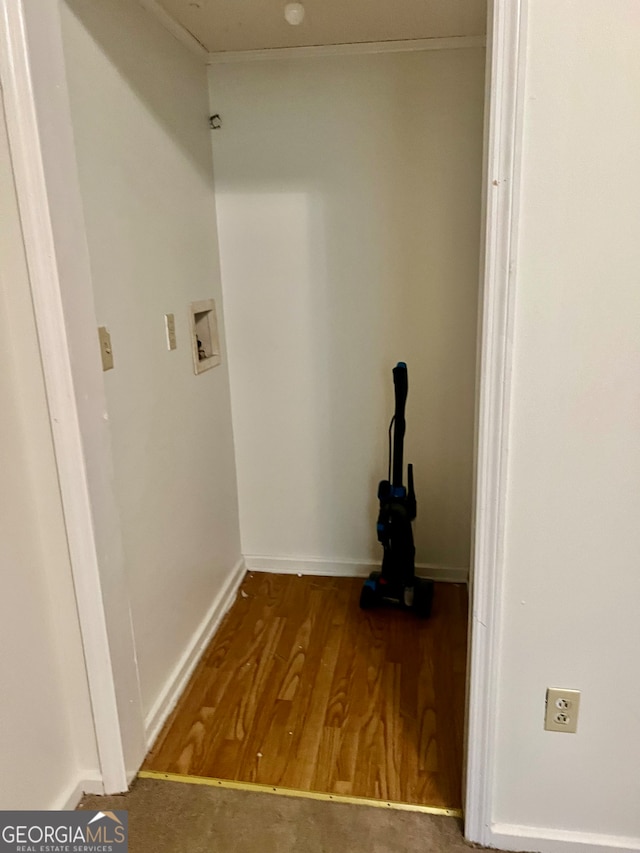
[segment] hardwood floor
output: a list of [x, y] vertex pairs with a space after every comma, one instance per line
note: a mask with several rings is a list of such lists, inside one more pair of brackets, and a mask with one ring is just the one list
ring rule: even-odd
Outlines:
[[357, 605], [363, 580], [249, 573], [245, 578], [237, 599], [205, 653], [186, 690], [146, 760], [143, 769], [267, 784], [298, 789], [450, 808], [460, 808], [466, 653], [467, 594], [465, 585], [436, 584], [432, 618], [421, 621], [411, 613], [391, 608], [362, 612]]

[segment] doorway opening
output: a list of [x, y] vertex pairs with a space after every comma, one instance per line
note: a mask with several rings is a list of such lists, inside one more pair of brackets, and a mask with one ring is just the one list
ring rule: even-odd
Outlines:
[[[215, 177], [217, 220], [244, 562], [249, 570], [231, 608], [145, 761], [143, 773], [198, 777], [339, 797], [372, 799], [458, 813], [461, 808], [468, 606], [465, 588], [470, 566], [485, 60], [485, 48], [475, 40], [461, 45], [404, 45], [404, 49], [340, 50], [271, 56], [211, 56], [209, 68], [210, 113], [219, 117], [211, 134]], [[391, 367], [400, 359], [409, 365], [406, 459], [413, 463], [419, 505], [415, 528], [418, 574], [437, 581], [433, 617], [420, 623], [412, 613], [384, 610], [363, 614], [357, 606], [363, 576], [381, 564], [375, 528], [377, 482], [385, 475], [388, 415], [392, 407]]]
[[[377, 562], [377, 555], [372, 552], [367, 554], [361, 553], [358, 558], [354, 558], [348, 549], [344, 547], [345, 543], [341, 536], [343, 532], [337, 519], [326, 512], [327, 504], [321, 502], [316, 504], [315, 508], [319, 510], [317, 515], [310, 511], [314, 508], [313, 502], [308, 502], [308, 491], [303, 490], [296, 493], [298, 501], [305, 513], [307, 521], [306, 530], [317, 537], [321, 535], [325, 541], [340, 545], [332, 555], [323, 555], [320, 549], [313, 548], [303, 549], [298, 548], [290, 549], [285, 548], [275, 549], [277, 553], [273, 554], [273, 549], [262, 547], [260, 538], [243, 537], [242, 552], [245, 565], [252, 572], [271, 571], [275, 576], [285, 571], [297, 573], [294, 566], [301, 570], [302, 574], [330, 565], [333, 572], [325, 572], [332, 580], [341, 574], [347, 574], [349, 569], [352, 575], [362, 574], [364, 570], [371, 568], [372, 562]], [[334, 377], [324, 386], [317, 386], [319, 406], [315, 409], [306, 406], [307, 401], [303, 398], [298, 408], [298, 413], [301, 419], [299, 424], [302, 428], [295, 433], [296, 437], [303, 436], [317, 440], [315, 447], [320, 449], [316, 456], [306, 454], [303, 465], [299, 456], [294, 457], [294, 462], [289, 466], [296, 469], [296, 473], [302, 472], [315, 482], [322, 483], [329, 489], [329, 494], [334, 498], [339, 494], [339, 490], [334, 489], [337, 480], [330, 476], [330, 466], [326, 463], [330, 462], [340, 467], [345, 459], [344, 447], [334, 443], [330, 454], [324, 453], [323, 440], [326, 434], [330, 434], [334, 423], [336, 412], [343, 412], [344, 407], [333, 408], [321, 405], [336, 399], [335, 395], [344, 395], [345, 387], [341, 383], [344, 378], [351, 380], [347, 371], [343, 371], [343, 376]], [[358, 323], [353, 321], [354, 314], [349, 310], [353, 307], [346, 303], [346, 313], [339, 310], [335, 313], [334, 322], [327, 325], [326, 322], [317, 323], [316, 327], [323, 334], [318, 338], [314, 338], [309, 342], [308, 330], [310, 326], [309, 322], [301, 325], [295, 322], [291, 324], [291, 329], [300, 332], [299, 338], [293, 338], [293, 342], [299, 341], [302, 345], [298, 349], [294, 349], [296, 358], [288, 364], [294, 374], [296, 370], [302, 369], [312, 373], [318, 358], [326, 358], [322, 351], [322, 341], [326, 339], [327, 332], [332, 335], [331, 341], [337, 348], [329, 347], [329, 354], [338, 352], [341, 345], [355, 346], [354, 341], [358, 342], [362, 338], [361, 331], [366, 328], [368, 335], [372, 332], [383, 333], [387, 330], [385, 324], [376, 326], [375, 322], [369, 323]], [[358, 265], [354, 263], [364, 256], [357, 253], [350, 253], [349, 248], [356, 244], [348, 240], [347, 250], [344, 244], [338, 239], [341, 235], [334, 232], [330, 235], [331, 239], [326, 243], [336, 250], [331, 257], [331, 266], [326, 270], [322, 269], [322, 256], [316, 252], [309, 255], [309, 259], [313, 262], [307, 270], [298, 263], [299, 257], [293, 259], [294, 275], [300, 285], [299, 290], [294, 292], [300, 301], [294, 305], [296, 316], [305, 316], [313, 320], [319, 318], [316, 309], [326, 308], [328, 304], [335, 307], [336, 303], [333, 297], [338, 297], [344, 289], [338, 288], [332, 293], [328, 295], [324, 306], [314, 299], [317, 292], [310, 297], [310, 286], [313, 282], [318, 280], [318, 275], [325, 275], [328, 271], [330, 280], [339, 280], [339, 276], [335, 276], [336, 268], [335, 263], [336, 259], [344, 264], [344, 268], [356, 270]], [[164, 698], [172, 696], [171, 685], [159, 684], [159, 678], [162, 674], [157, 660], [153, 659], [153, 644], [157, 637], [147, 624], [142, 630], [134, 623], [138, 645], [141, 681], [143, 689], [143, 705], [148, 733], [151, 729], [151, 723], [164, 716], [165, 712], [169, 710]], [[263, 185], [258, 193], [254, 193], [254, 203], [250, 207], [260, 215], [260, 201], [266, 201], [271, 192], [271, 197], [286, 196], [284, 205], [290, 204], [301, 213], [308, 212], [308, 216], [301, 215], [297, 219], [293, 218], [289, 221], [297, 221], [299, 228], [294, 235], [303, 237], [312, 232], [322, 231], [322, 226], [335, 221], [333, 217], [326, 218], [318, 216], [318, 212], [323, 213], [321, 206], [308, 203], [310, 198], [314, 202], [313, 193], [309, 193], [309, 187], [305, 186], [302, 193], [291, 192], [289, 187], [284, 194], [281, 186], [267, 187]], [[234, 188], [228, 180], [229, 176], [233, 177], [233, 170], [222, 180], [227, 180], [227, 185], [233, 190], [227, 194], [226, 201], [221, 192], [218, 199], [223, 207], [226, 202], [232, 202], [226, 206], [226, 216], [221, 217], [222, 224], [220, 230], [221, 234], [223, 273], [229, 281], [227, 273], [230, 268], [229, 263], [233, 256], [228, 250], [231, 244], [227, 238], [233, 234], [233, 227], [234, 202], [245, 202], [241, 187]], [[420, 568], [440, 582], [464, 582], [467, 578], [455, 574], [461, 569], [468, 571], [469, 566], [462, 564], [446, 565], [441, 552], [437, 555], [426, 555], [419, 559], [422, 564]], [[250, 459], [250, 453], [246, 452], [249, 445], [245, 443], [243, 452], [245, 460], [239, 459], [238, 466], [238, 478], [241, 487], [240, 491], [244, 498], [244, 504], [241, 508], [241, 516], [244, 521], [249, 518], [254, 510], [251, 500], [256, 497], [261, 501], [265, 496], [258, 490], [244, 487], [250, 480], [250, 471], [248, 475]], [[388, 170], [386, 169], [380, 172], [379, 181], [375, 181], [375, 186], [383, 186], [386, 194], [385, 199], [393, 203], [385, 206], [385, 211], [398, 209], [394, 205], [400, 204], [397, 189], [402, 185], [411, 186], [411, 175], [418, 176], [417, 171], [409, 169], [406, 173], [402, 181], [388, 180], [385, 185], [385, 181], [388, 177]], [[338, 205], [338, 213], [346, 214], [340, 222], [350, 229], [352, 223], [356, 222], [359, 228], [364, 220], [373, 226], [369, 234], [373, 235], [374, 239], [369, 239], [369, 246], [377, 245], [375, 238], [380, 235], [384, 231], [380, 227], [380, 222], [373, 217], [368, 217], [368, 210], [363, 218], [348, 215], [354, 211], [348, 204]], [[385, 251], [383, 251], [382, 264], [371, 263], [367, 252], [368, 267], [366, 265], [367, 280], [376, 280], [370, 274], [376, 272], [381, 268], [387, 271], [399, 264], [402, 265], [407, 263], [407, 255], [403, 253], [395, 254], [385, 254], [387, 245], [383, 239], [380, 243]], [[238, 371], [243, 369], [242, 361], [233, 356], [234, 338], [238, 342], [237, 328], [234, 332], [234, 309], [232, 305], [228, 317], [224, 316], [224, 326], [228, 325], [229, 341], [229, 359], [232, 375], [235, 369], [237, 377]], [[245, 419], [241, 417], [244, 398], [236, 393], [234, 401], [234, 426], [236, 438], [241, 437], [242, 429], [253, 430], [257, 428], [251, 424], [251, 419]], [[162, 579], [148, 578], [151, 582], [155, 582], [152, 596], [148, 595], [148, 586], [144, 591], [149, 603], [157, 608], [159, 616], [164, 605], [161, 600], [162, 592], [166, 593], [168, 588], [166, 575]], [[385, 317], [395, 317], [395, 312], [399, 312], [402, 307], [406, 307], [407, 293], [401, 290], [400, 294], [402, 298], [395, 302], [381, 301], [385, 308]], [[443, 496], [447, 496], [447, 489], [438, 489], [434, 490], [432, 485], [428, 482], [423, 491], [427, 505], [434, 506], [434, 493]], [[351, 434], [350, 441], [346, 443], [356, 455], [364, 448], [366, 449], [366, 442], [358, 443], [360, 437], [364, 434], [362, 430], [356, 430], [356, 439]], [[266, 463], [263, 469], [263, 474], [268, 471], [268, 463], [273, 456], [277, 459], [277, 454], [272, 454], [273, 444], [268, 441], [263, 441], [262, 454]], [[96, 203], [92, 209], [88, 211], [87, 216], [89, 223], [88, 231], [97, 230], [95, 226], [100, 224], [95, 212], [99, 210], [99, 204]], [[97, 144], [99, 134], [80, 134], [76, 140], [76, 144], [80, 147], [89, 143]], [[437, 402], [436, 409], [440, 409], [447, 398], [447, 390], [451, 390], [451, 384], [444, 391], [440, 390], [439, 394], [431, 395], [431, 402]], [[278, 480], [265, 475], [264, 480], [272, 489], [271, 496], [273, 498], [273, 487], [279, 490], [278, 498], [282, 496], [288, 490], [283, 490]], [[365, 510], [360, 517], [360, 525], [350, 525], [349, 529], [357, 531], [359, 537], [369, 522], [364, 521], [370, 513]], [[349, 414], [349, 420], [357, 422], [357, 413], [360, 406], [361, 400], [352, 398]], [[424, 430], [429, 421], [429, 417], [417, 410], [417, 431]], [[130, 169], [128, 173], [129, 184], [127, 188], [138, 187], [145, 182], [140, 180], [145, 176], [135, 174], [136, 181], [129, 180], [135, 175]], [[145, 352], [150, 353], [156, 342], [155, 338], [149, 336], [143, 340], [141, 335], [140, 345], [145, 347]], [[103, 265], [106, 269], [105, 260], [110, 260], [106, 255], [119, 257], [113, 253], [111, 244], [109, 244], [109, 251], [100, 259], [101, 263], [96, 265], [94, 271], [101, 272]], [[375, 354], [377, 347], [370, 345], [365, 339], [363, 348], [369, 363]], [[267, 239], [260, 253], [263, 260], [267, 253], [262, 250], [272, 245], [274, 249], [274, 255], [281, 255], [278, 245]], [[378, 394], [377, 404], [377, 410], [381, 413], [388, 409], [383, 392]], [[413, 248], [419, 251], [421, 248], [414, 229], [409, 232], [409, 243], [413, 242]], [[258, 370], [253, 378], [253, 390], [259, 392], [262, 388], [260, 372]], [[254, 330], [259, 332], [263, 328], [270, 324], [264, 321], [264, 314], [259, 314]], [[368, 481], [364, 483], [365, 489], [359, 487], [355, 489], [361, 497], [362, 492], [366, 491], [371, 495], [369, 488], [375, 478], [369, 476]], [[142, 595], [139, 602], [133, 602], [134, 622], [140, 617]], [[87, 200], [87, 185], [92, 184], [87, 179], [88, 170], [84, 167], [84, 174], [81, 181], [84, 185], [85, 203]], [[381, 141], [375, 136], [365, 133], [363, 138], [367, 143], [372, 142], [374, 146]], [[139, 459], [132, 453], [130, 457], [132, 471], [138, 461], [144, 461], [143, 454], [138, 454]], [[146, 329], [142, 324], [133, 322], [130, 326], [140, 332], [146, 333]], [[440, 363], [446, 375], [451, 365], [447, 359], [442, 359]], [[171, 605], [177, 613], [181, 602], [174, 596], [171, 600]], [[148, 532], [148, 527], [144, 525], [137, 525], [136, 535]], [[284, 295], [286, 304], [291, 307], [290, 297], [292, 290], [287, 290]], [[252, 364], [261, 367], [261, 362], [256, 360], [256, 354], [254, 350], [251, 354]], [[387, 341], [385, 334], [376, 334], [376, 342], [383, 341], [386, 345]], [[341, 486], [348, 486], [353, 481], [346, 476], [340, 483]], [[72, 112], [79, 107], [77, 96], [74, 104], [74, 97], [72, 91]], [[333, 367], [344, 368], [346, 363], [343, 357]], [[113, 144], [118, 134], [110, 133], [107, 140]], [[121, 423], [120, 427], [131, 431], [132, 423]], [[129, 153], [134, 149], [127, 137], [126, 151]], [[418, 353], [417, 357], [412, 360], [412, 364], [421, 365], [422, 363]], [[401, 122], [396, 126], [396, 132], [399, 127], [406, 131], [407, 126], [405, 122]], [[243, 384], [235, 381], [234, 387], [238, 392], [243, 388]], [[369, 419], [376, 424], [374, 432], [379, 429], [379, 418]], [[468, 494], [469, 509], [471, 505], [473, 490], [471, 487]], [[230, 291], [227, 287], [227, 293], [231, 294], [231, 301], [237, 291], [233, 287]], [[442, 307], [435, 299], [430, 307], [438, 309]], [[281, 340], [278, 336], [274, 336], [273, 344], [276, 348]], [[349, 180], [352, 176], [352, 172], [347, 170], [342, 175]], [[193, 163], [196, 171], [202, 169], [202, 162]], [[222, 127], [213, 132], [217, 133], [226, 127], [223, 114], [222, 119]], [[162, 318], [167, 312], [173, 305], [167, 305], [163, 309]], [[284, 280], [277, 273], [272, 280], [276, 282]], [[116, 385], [116, 378], [110, 377], [111, 389]], [[111, 236], [113, 241], [118, 237], [117, 230], [115, 228]], [[156, 363], [154, 359], [149, 358], [147, 362], [155, 368]], [[161, 525], [166, 518], [158, 513], [158, 520]], [[85, 159], [85, 166], [87, 161], [87, 149], [83, 156], [81, 152], [80, 160]], [[132, 131], [136, 127], [135, 122], [129, 124], [128, 130]], [[473, 439], [470, 444], [470, 457], [473, 458]], [[235, 253], [237, 258], [246, 247], [241, 244], [239, 253]], [[112, 426], [115, 432], [118, 428], [115, 423], [116, 419], [112, 419]], [[129, 531], [125, 531], [125, 550], [128, 546], [127, 535]], [[480, 218], [479, 210], [480, 203], [473, 217]], [[462, 240], [454, 245], [458, 250], [463, 244]], [[211, 371], [207, 373], [220, 376], [222, 372]], [[175, 136], [177, 127], [171, 126], [170, 130]], [[425, 339], [429, 342], [433, 341], [431, 336], [425, 334]], [[433, 514], [425, 513], [425, 518], [433, 519]], [[455, 576], [445, 577], [446, 572], [451, 573], [452, 569]], [[150, 105], [154, 109], [158, 108], [158, 103], [154, 102]], [[406, 336], [406, 344], [411, 345], [410, 336]], [[477, 257], [476, 259], [475, 280], [477, 285]], [[301, 241], [293, 240], [294, 246], [298, 247]], [[262, 418], [268, 428], [270, 425], [267, 418]], [[188, 478], [189, 487], [193, 490], [193, 482]], [[259, 290], [253, 289], [253, 296], [259, 295]], [[240, 299], [246, 299], [246, 293], [240, 293]], [[192, 417], [192, 423], [199, 423], [198, 418]], [[473, 347], [475, 351], [475, 333], [472, 337]], [[371, 453], [367, 452], [361, 455], [371, 458]], [[134, 242], [128, 239], [128, 247], [133, 246]], [[102, 189], [97, 184], [93, 184], [93, 189]], [[197, 650], [197, 637], [192, 647]], [[184, 659], [193, 658], [191, 651]], [[95, 19], [92, 23], [92, 28], [95, 35]], [[144, 185], [145, 191], [149, 192], [149, 184]], [[278, 309], [275, 313], [279, 316], [284, 313]], [[227, 166], [233, 164], [231, 160], [226, 159]], [[191, 300], [198, 298], [199, 294], [193, 294]], [[150, 659], [155, 666], [147, 667]], [[398, 325], [400, 329], [404, 328], [402, 320]], [[265, 354], [264, 347], [260, 354], [260, 359]], [[350, 499], [349, 504], [354, 507], [356, 503]], [[478, 160], [481, 167], [482, 158], [480, 153]], [[241, 315], [235, 310], [236, 320]], [[383, 291], [378, 291], [383, 297], [387, 294]], [[482, 101], [479, 112], [480, 118], [482, 113]], [[245, 589], [244, 591], [249, 599], [250, 593]], [[171, 660], [166, 664], [166, 668], [170, 668]], [[374, 380], [371, 386], [379, 387]], [[366, 145], [356, 150], [366, 150]], [[390, 122], [388, 126], [394, 128], [394, 123]], [[280, 464], [278, 470], [282, 471], [284, 467]], [[337, 188], [339, 191], [344, 189], [344, 185]], [[104, 239], [101, 233], [102, 246], [104, 246]], [[419, 217], [414, 217], [414, 222], [419, 221]], [[135, 498], [136, 494], [132, 492], [130, 497]], [[428, 442], [423, 442], [422, 447], [427, 446]], [[430, 442], [429, 447], [438, 446]], [[423, 470], [428, 471], [430, 466], [426, 466]], [[415, 152], [415, 147], [411, 147], [410, 151]], [[381, 458], [384, 454], [379, 454], [376, 458]], [[365, 534], [370, 538], [370, 530]], [[184, 676], [184, 666], [180, 676]], [[89, 243], [91, 244], [91, 234], [89, 234]], [[439, 526], [446, 529], [447, 524]], [[148, 313], [146, 304], [143, 309]], [[135, 452], [134, 441], [131, 445]], [[480, 179], [478, 175], [478, 188], [480, 184]], [[396, 342], [400, 339], [396, 333]], [[469, 407], [473, 410], [473, 401]], [[418, 441], [418, 450], [420, 450], [420, 441]], [[116, 461], [116, 467], [122, 463]], [[178, 340], [180, 335], [180, 329], [178, 329]], [[372, 372], [378, 377], [380, 373]], [[344, 202], [349, 200], [343, 196]], [[475, 316], [475, 308], [471, 313]], [[472, 366], [476, 363], [472, 358]], [[205, 377], [196, 381], [204, 381]], [[451, 237], [451, 231], [446, 233]], [[301, 245], [307, 245], [303, 240]], [[100, 212], [105, 213], [104, 207]], [[300, 526], [294, 525], [295, 530]], [[157, 90], [153, 95], [157, 97]], [[365, 386], [358, 384], [358, 388]], [[86, 103], [80, 106], [87, 107]], [[166, 638], [162, 637], [163, 644]], [[456, 231], [455, 236], [460, 237]], [[417, 387], [422, 387], [420, 382]], [[138, 407], [139, 412], [143, 407]], [[464, 535], [459, 539], [464, 540]], [[104, 161], [106, 167], [108, 161]], [[83, 169], [81, 162], [81, 174]], [[315, 226], [309, 229], [309, 225]], [[191, 242], [188, 248], [192, 248]], [[90, 245], [90, 249], [96, 248]], [[113, 277], [109, 280], [113, 283]], [[385, 364], [388, 358], [384, 358]], [[267, 410], [263, 408], [263, 414]], [[181, 429], [184, 423], [180, 423]], [[362, 299], [360, 304], [364, 305]], [[455, 534], [455, 523], [453, 526]], [[241, 594], [240, 598], [245, 600]], [[376, 501], [372, 500], [371, 505]], [[385, 143], [389, 140], [385, 138]], [[219, 157], [217, 162], [221, 162]], [[414, 165], [416, 161], [411, 161]], [[224, 344], [222, 348], [224, 354]], [[168, 468], [164, 468], [165, 473]], [[263, 501], [263, 506], [267, 505]], [[130, 551], [128, 556], [132, 556]], [[478, 224], [478, 233], [480, 229]], [[338, 231], [344, 230], [339, 228]], [[171, 241], [167, 241], [172, 245]]]

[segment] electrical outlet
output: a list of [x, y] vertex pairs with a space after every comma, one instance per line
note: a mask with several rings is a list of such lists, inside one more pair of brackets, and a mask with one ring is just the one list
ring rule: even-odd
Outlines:
[[546, 696], [545, 729], [549, 731], [555, 731], [569, 733], [575, 733], [577, 729], [578, 714], [581, 694], [578, 690], [558, 688], [548, 688]]

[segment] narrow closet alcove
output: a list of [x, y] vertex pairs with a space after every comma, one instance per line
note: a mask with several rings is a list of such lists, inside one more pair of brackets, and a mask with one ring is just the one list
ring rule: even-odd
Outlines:
[[[149, 770], [235, 780], [306, 791], [454, 809], [461, 806], [467, 603], [465, 583], [469, 566], [484, 67], [484, 49], [476, 47], [252, 59], [213, 57], [209, 72], [212, 114], [220, 114], [221, 127], [212, 133], [219, 239], [244, 556], [250, 573], [175, 712], [146, 762]], [[360, 577], [382, 558], [375, 534], [377, 480], [385, 477], [387, 425], [393, 409], [392, 367], [400, 358], [409, 364], [406, 459], [414, 464], [418, 505], [415, 533], [420, 574], [437, 578], [433, 617], [423, 623], [407, 611], [359, 612]]]
[[[160, 778], [174, 774], [343, 799], [365, 799], [455, 813], [461, 808], [473, 479], [484, 103], [486, 9], [480, 0], [465, 4], [377, 1], [358, 10], [307, 0], [302, 25], [286, 23], [282, 5], [233, 10], [226, 3], [144, 2], [66, 0], [63, 24], [74, 126], [98, 313], [110, 330], [117, 366], [106, 379], [115, 473], [149, 752], [142, 773]], [[418, 507], [414, 528], [417, 574], [435, 581], [433, 612], [427, 620], [400, 608], [359, 609], [363, 578], [381, 565], [382, 549], [376, 538], [377, 485], [387, 475], [389, 422], [394, 404], [392, 369], [401, 360], [409, 366], [405, 460], [413, 464]], [[215, 298], [218, 336], [213, 369], [198, 374], [198, 317], [189, 307]], [[181, 57], [188, 49], [161, 30], [162, 24], [186, 43], [195, 36], [208, 55]], [[175, 315], [174, 347], [166, 347], [164, 316]], [[94, 171], [96, 149], [104, 151], [105, 175]], [[208, 104], [195, 92], [207, 74]], [[133, 333], [146, 355], [136, 361]]]

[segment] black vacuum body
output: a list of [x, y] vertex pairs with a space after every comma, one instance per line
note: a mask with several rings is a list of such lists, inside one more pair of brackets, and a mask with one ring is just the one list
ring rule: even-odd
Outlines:
[[428, 617], [431, 611], [433, 596], [433, 581], [415, 577], [415, 550], [412, 527], [417, 511], [412, 464], [408, 465], [407, 488], [403, 483], [404, 468], [403, 455], [406, 426], [405, 411], [408, 389], [408, 378], [407, 365], [400, 361], [393, 370], [395, 397], [395, 411], [389, 429], [389, 479], [380, 481], [378, 489], [379, 511], [377, 526], [378, 539], [383, 547], [383, 557], [381, 571], [372, 572], [364, 583], [360, 599], [361, 608], [366, 609], [387, 604], [413, 610], [422, 617]]

